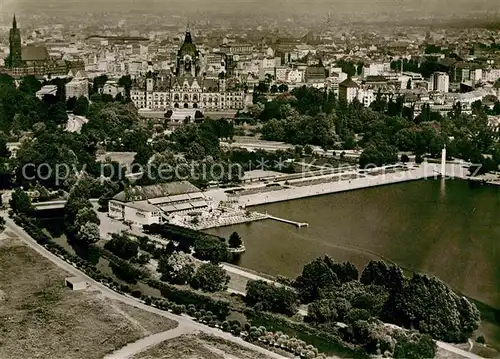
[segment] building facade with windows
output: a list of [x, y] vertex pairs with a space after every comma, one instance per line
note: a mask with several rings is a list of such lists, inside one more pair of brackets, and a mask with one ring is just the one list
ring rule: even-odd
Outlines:
[[449, 91], [449, 76], [447, 73], [441, 72], [436, 72], [431, 75], [430, 79], [430, 83], [431, 91], [441, 92], [444, 93], [448, 93]]
[[75, 98], [84, 97], [89, 98], [89, 83], [87, 78], [76, 76], [69, 82], [65, 86], [66, 100], [73, 97]]
[[30, 45], [26, 46], [22, 46], [21, 32], [14, 15], [12, 26], [9, 32], [9, 55], [5, 62], [5, 67], [0, 69], [0, 73], [5, 73], [16, 78], [20, 78], [29, 75], [33, 75], [38, 77], [66, 75], [71, 70], [77, 71], [85, 69], [85, 64], [80, 60], [69, 61], [62, 58], [54, 58], [50, 57], [46, 47]]
[[352, 79], [348, 78], [339, 84], [339, 99], [340, 101], [344, 101], [348, 103], [350, 103], [355, 99], [358, 97], [358, 91], [360, 87], [357, 83], [355, 83]]
[[245, 108], [245, 93], [237, 79], [228, 76], [227, 68], [215, 76], [208, 77], [206, 73], [201, 73], [200, 55], [192, 39], [191, 34], [187, 32], [183, 44], [178, 52], [175, 71], [162, 70], [158, 71], [153, 70], [153, 66], [150, 62], [145, 78], [136, 78], [131, 93], [131, 98], [137, 108], [158, 111], [165, 111], [171, 109], [197, 109], [211, 111], [238, 110]]
[[139, 227], [156, 223], [162, 223], [165, 219], [168, 220], [170, 216], [181, 213], [186, 213], [203, 210], [209, 207], [207, 200], [199, 188], [186, 181], [180, 181], [142, 187], [138, 186], [129, 188], [117, 194], [109, 201], [108, 214], [111, 217]]

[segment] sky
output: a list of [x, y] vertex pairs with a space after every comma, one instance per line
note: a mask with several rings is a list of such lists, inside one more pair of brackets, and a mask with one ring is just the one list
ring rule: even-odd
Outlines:
[[379, 19], [395, 19], [399, 20], [420, 18], [430, 18], [438, 20], [443, 18], [492, 17], [500, 18], [500, 0], [2, 0], [9, 11], [15, 11], [21, 13], [37, 11], [71, 11], [112, 12], [145, 12], [167, 14], [191, 12], [224, 13], [230, 13], [241, 16], [250, 13], [254, 14], [259, 13], [274, 14], [278, 17], [303, 14], [325, 16], [329, 11], [334, 18]]

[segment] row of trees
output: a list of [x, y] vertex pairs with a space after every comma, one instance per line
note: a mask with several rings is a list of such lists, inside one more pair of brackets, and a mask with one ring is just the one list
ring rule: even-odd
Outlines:
[[350, 263], [336, 263], [328, 257], [317, 259], [305, 266], [301, 275], [296, 279], [295, 284], [300, 300], [307, 303], [312, 303], [309, 308], [309, 319], [317, 324], [338, 321], [353, 322], [361, 318], [365, 320], [373, 317], [405, 327], [418, 330], [435, 338], [450, 341], [463, 341], [478, 327], [480, 319], [478, 309], [464, 297], [458, 295], [437, 278], [415, 273], [410, 279], [405, 278], [400, 268], [395, 265], [372, 261], [364, 269], [359, 280], [356, 268]]
[[439, 156], [442, 146], [447, 145], [449, 157], [457, 157], [480, 164], [485, 161], [483, 154], [493, 155], [493, 167], [500, 163], [500, 148], [498, 135], [488, 124], [487, 116], [500, 112], [500, 101], [491, 110], [479, 101], [472, 105], [473, 115], [463, 115], [461, 103], [457, 103], [446, 117], [432, 111], [428, 105], [421, 108], [421, 114], [415, 117], [413, 107], [404, 107], [404, 97], [388, 98], [379, 93], [369, 109], [356, 101], [349, 104], [338, 101], [331, 94], [312, 88], [294, 89], [291, 94], [281, 95], [272, 101], [254, 105], [246, 115], [259, 119], [263, 124], [261, 130], [263, 139], [281, 141], [300, 145], [313, 144], [328, 148], [354, 149], [361, 146], [366, 152], [361, 164], [371, 163], [379, 165], [397, 162], [396, 151], [408, 151], [420, 156], [428, 154], [433, 157]]
[[188, 284], [193, 288], [208, 292], [218, 292], [226, 290], [230, 279], [223, 268], [220, 265], [212, 263], [202, 263], [197, 269], [195, 263], [189, 255], [182, 253], [175, 253], [161, 258], [158, 265], [158, 270], [161, 274], [161, 280], [165, 281], [172, 284], [184, 285]]
[[150, 225], [145, 225], [144, 228], [145, 233], [150, 234], [158, 234], [168, 240], [176, 243], [175, 248], [171, 248], [177, 252], [191, 253], [192, 249], [194, 252], [194, 257], [206, 261], [210, 261], [214, 263], [219, 263], [227, 260], [229, 256], [228, 246], [225, 238], [214, 236], [193, 230], [170, 224], [154, 224]]
[[[397, 358], [410, 358], [433, 357], [436, 349], [433, 339], [457, 342], [466, 340], [478, 327], [480, 320], [479, 313], [476, 307], [464, 297], [458, 295], [436, 278], [415, 273], [411, 278], [406, 278], [398, 266], [379, 261], [371, 261], [364, 269], [360, 276], [355, 266], [350, 263], [338, 263], [325, 256], [305, 265], [301, 275], [292, 284], [294, 288], [260, 281], [249, 281], [247, 288], [246, 303], [258, 311], [267, 311], [292, 315], [296, 313], [299, 302], [309, 304], [306, 322], [324, 332], [340, 330], [343, 340], [353, 344], [362, 346], [368, 353], [383, 354]], [[395, 324], [399, 327], [385, 325], [386, 322]], [[409, 331], [398, 328], [407, 328]]]

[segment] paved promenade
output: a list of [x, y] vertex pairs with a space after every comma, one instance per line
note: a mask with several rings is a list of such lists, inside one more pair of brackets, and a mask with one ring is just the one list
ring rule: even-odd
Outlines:
[[[257, 193], [239, 197], [240, 204], [244, 206], [251, 206], [297, 199], [346, 191], [404, 182], [424, 179], [429, 178], [437, 178], [441, 176], [439, 164], [422, 163], [419, 167], [414, 167], [404, 171], [376, 175], [375, 173], [358, 174], [352, 179], [341, 180], [341, 177], [333, 178], [328, 182], [313, 184], [306, 186], [291, 186], [282, 190], [263, 193]], [[466, 178], [467, 169], [457, 164], [446, 164], [446, 176], [452, 178]], [[307, 178], [308, 182], [315, 178]], [[352, 174], [351, 171], [345, 174]], [[378, 168], [373, 171], [379, 171]]]

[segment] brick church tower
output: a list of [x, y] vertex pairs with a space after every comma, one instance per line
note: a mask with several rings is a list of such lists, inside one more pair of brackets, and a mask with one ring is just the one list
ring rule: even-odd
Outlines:
[[9, 68], [21, 67], [23, 64], [22, 58], [21, 41], [21, 35], [20, 30], [17, 26], [17, 22], [14, 14], [13, 21], [13, 25], [9, 35], [10, 52], [7, 64]]

